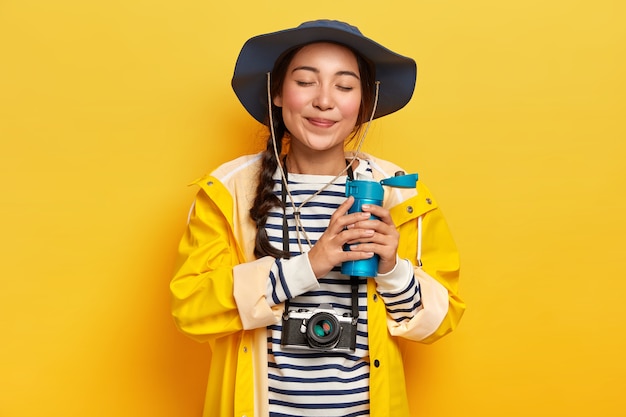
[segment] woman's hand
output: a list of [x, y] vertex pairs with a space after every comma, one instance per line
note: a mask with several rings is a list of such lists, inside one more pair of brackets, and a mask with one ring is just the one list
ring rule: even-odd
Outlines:
[[[335, 212], [331, 217], [329, 226], [318, 241], [308, 253], [310, 264], [317, 278], [327, 275], [334, 266], [346, 261], [368, 259], [377, 254], [380, 258], [378, 272], [382, 274], [389, 272], [395, 267], [399, 236], [388, 210], [374, 205], [362, 205], [363, 212], [347, 214], [355, 199], [351, 195]], [[343, 251], [344, 244], [350, 245], [350, 251]], [[379, 220], [369, 219], [372, 215], [377, 216]]]
[[348, 251], [344, 251], [343, 247], [346, 243], [365, 242], [372, 241], [376, 233], [374, 228], [355, 227], [361, 222], [365, 221], [370, 217], [370, 213], [362, 212], [347, 214], [355, 199], [351, 195], [345, 202], [340, 205], [331, 217], [329, 224], [326, 230], [310, 251], [308, 252], [309, 262], [317, 278], [325, 277], [336, 265], [346, 261], [368, 259], [375, 255], [371, 249], [360, 247], [354, 250]]
[[[370, 230], [374, 232], [371, 238], [360, 238], [347, 242], [350, 246], [350, 251], [357, 251], [372, 252], [380, 256], [378, 268], [378, 274], [384, 274], [390, 272], [395, 268], [400, 234], [399, 234], [388, 210], [379, 206], [367, 204], [361, 207], [364, 213], [368, 214], [367, 219], [359, 221], [348, 225], [348, 229], [357, 229]], [[379, 220], [370, 220], [369, 214], [378, 217]]]

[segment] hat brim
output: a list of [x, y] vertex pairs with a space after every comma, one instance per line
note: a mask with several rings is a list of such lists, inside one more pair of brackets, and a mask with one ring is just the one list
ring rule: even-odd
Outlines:
[[326, 41], [342, 44], [352, 49], [374, 64], [376, 80], [380, 82], [378, 102], [374, 118], [378, 118], [394, 112], [405, 106], [410, 100], [414, 91], [418, 67], [413, 59], [400, 55], [369, 39], [358, 32], [348, 31], [340, 27], [332, 26], [332, 20], [330, 25], [323, 24], [306, 27], [299, 27], [253, 37], [244, 44], [238, 58], [232, 80], [232, 86], [239, 100], [246, 109], [257, 121], [266, 124], [268, 115], [267, 92], [267, 73], [272, 71], [275, 61], [283, 52], [301, 45]]

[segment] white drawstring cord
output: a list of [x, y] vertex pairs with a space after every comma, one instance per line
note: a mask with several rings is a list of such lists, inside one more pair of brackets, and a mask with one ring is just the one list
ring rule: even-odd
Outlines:
[[422, 266], [421, 254], [422, 248], [422, 217], [424, 216], [419, 216], [417, 220], [418, 222], [418, 230], [417, 251], [417, 266], [420, 267]]

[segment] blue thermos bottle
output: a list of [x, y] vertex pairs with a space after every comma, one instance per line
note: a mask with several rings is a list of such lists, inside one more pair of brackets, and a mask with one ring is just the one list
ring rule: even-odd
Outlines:
[[[414, 188], [418, 179], [418, 174], [411, 174], [405, 175], [400, 171], [396, 176], [384, 179], [379, 182], [372, 180], [347, 180], [345, 193], [346, 197], [353, 196], [355, 200], [348, 213], [362, 212], [362, 206], [366, 204], [382, 206], [384, 197], [384, 192], [383, 185], [402, 188]], [[341, 273], [350, 276], [373, 277], [377, 276], [379, 256], [375, 254], [372, 258], [354, 261], [349, 261], [342, 263]], [[345, 250], [349, 250], [346, 244]], [[376, 219], [375, 215], [370, 218]]]

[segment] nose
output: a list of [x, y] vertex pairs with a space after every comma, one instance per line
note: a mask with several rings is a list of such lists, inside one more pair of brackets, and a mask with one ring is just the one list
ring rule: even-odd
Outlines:
[[317, 94], [314, 98], [313, 102], [313, 106], [323, 111], [332, 109], [334, 106], [334, 101], [329, 87], [325, 86], [321, 86], [317, 91]]

